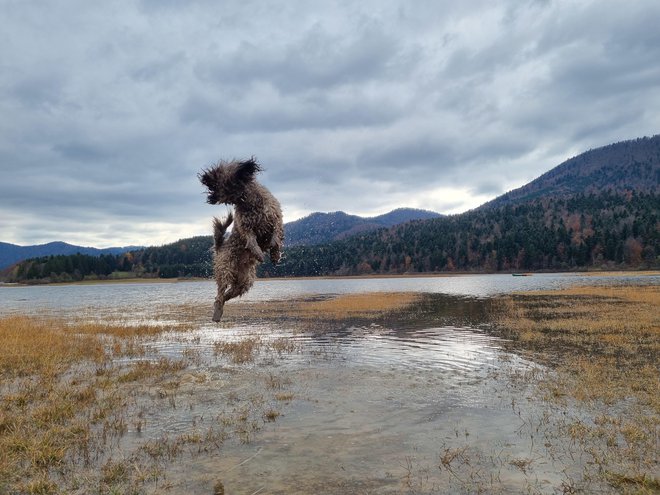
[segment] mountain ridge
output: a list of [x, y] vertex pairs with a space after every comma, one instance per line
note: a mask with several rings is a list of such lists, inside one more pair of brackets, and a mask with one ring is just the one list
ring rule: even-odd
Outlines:
[[365, 217], [349, 214], [342, 211], [329, 212], [325, 213], [319, 212], [312, 213], [302, 218], [285, 224], [285, 245], [290, 246], [319, 244], [345, 238], [355, 234], [362, 233], [411, 221], [438, 218], [441, 214], [427, 210], [410, 208], [398, 208], [387, 213], [371, 217]]
[[[317, 237], [308, 233], [310, 228], [317, 232], [318, 242], [328, 242], [334, 238], [342, 239], [355, 234], [414, 220], [439, 217], [440, 214], [426, 210], [407, 208], [398, 208], [387, 213], [373, 217], [364, 217], [353, 215], [340, 211], [327, 213], [315, 212], [301, 219], [285, 224], [285, 242], [293, 229], [294, 237], [302, 240], [294, 244], [287, 243], [287, 245], [307, 245], [311, 244], [301, 239], [312, 239], [311, 245]], [[4, 242], [0, 242], [0, 271], [23, 260], [47, 256], [73, 255], [78, 253], [93, 256], [110, 255], [116, 255], [128, 252], [146, 249], [146, 246], [133, 246], [102, 248], [89, 247], [74, 245], [61, 241], [54, 241], [43, 244], [23, 246]], [[328, 224], [333, 222], [342, 228], [336, 229], [328, 228]], [[182, 240], [178, 240], [165, 245], [174, 244]], [[328, 232], [332, 232], [332, 237], [328, 237]], [[301, 231], [300, 225], [304, 226]]]
[[54, 241], [42, 244], [24, 246], [0, 241], [0, 270], [1, 270], [23, 260], [37, 257], [54, 255], [72, 255], [78, 253], [94, 256], [107, 255], [107, 254], [114, 255], [145, 248], [142, 246], [132, 246], [101, 248], [79, 246], [67, 243], [63, 241]]
[[517, 204], [538, 198], [551, 196], [565, 198], [578, 193], [586, 194], [598, 191], [609, 191], [620, 194], [629, 191], [660, 193], [660, 134], [649, 137], [645, 137], [613, 143], [605, 146], [589, 150], [566, 160], [525, 185], [497, 197], [477, 208], [486, 208], [500, 206], [507, 204]]

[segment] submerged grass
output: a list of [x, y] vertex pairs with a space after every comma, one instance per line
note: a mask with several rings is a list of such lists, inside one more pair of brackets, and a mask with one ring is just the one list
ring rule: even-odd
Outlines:
[[262, 345], [262, 341], [260, 337], [256, 336], [257, 337], [248, 337], [238, 341], [218, 341], [214, 343], [214, 352], [217, 354], [221, 354], [229, 357], [232, 363], [237, 364], [242, 364], [252, 362], [256, 354]]

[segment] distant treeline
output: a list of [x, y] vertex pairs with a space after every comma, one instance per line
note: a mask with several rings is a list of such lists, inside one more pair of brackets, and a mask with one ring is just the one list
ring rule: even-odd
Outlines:
[[[653, 193], [636, 193], [616, 194], [611, 192], [562, 198], [542, 199], [523, 204], [478, 209], [461, 214], [429, 220], [416, 221], [322, 245], [290, 247], [286, 250], [283, 261], [277, 266], [265, 262], [260, 269], [260, 277], [418, 273], [422, 272], [572, 270], [594, 267], [609, 268], [657, 268], [660, 264], [660, 196]], [[161, 247], [153, 247], [116, 256], [54, 256], [24, 261], [12, 269], [6, 279], [17, 282], [60, 281], [129, 276], [148, 277], [211, 277], [211, 236], [186, 239]]]
[[96, 257], [84, 254], [47, 256], [23, 261], [10, 270], [5, 280], [11, 282], [39, 283], [114, 279], [137, 277], [144, 278], [210, 277], [212, 273], [211, 236], [198, 236], [159, 247], [152, 247], [117, 255], [104, 255]]
[[657, 267], [660, 262], [660, 234], [659, 213], [660, 197], [656, 194], [631, 193], [625, 194], [602, 193], [597, 195], [579, 195], [566, 199], [545, 199], [515, 206], [479, 209], [456, 215], [418, 222], [413, 222], [328, 244], [288, 249], [283, 263], [276, 267], [264, 265], [262, 270], [270, 276], [389, 274], [426, 272], [540, 270], [570, 270], [592, 267], [624, 268]]

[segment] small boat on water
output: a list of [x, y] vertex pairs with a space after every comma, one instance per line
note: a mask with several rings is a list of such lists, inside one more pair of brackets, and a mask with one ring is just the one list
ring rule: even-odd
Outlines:
[[512, 273], [512, 276], [530, 276], [533, 274], [529, 273]]

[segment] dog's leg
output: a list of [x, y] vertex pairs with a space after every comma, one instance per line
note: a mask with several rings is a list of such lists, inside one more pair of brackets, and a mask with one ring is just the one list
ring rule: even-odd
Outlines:
[[276, 265], [280, 261], [282, 253], [282, 249], [284, 237], [283, 228], [277, 227], [275, 231], [271, 240], [270, 247], [270, 257], [273, 264]]
[[223, 314], [224, 306], [224, 302], [222, 298], [216, 298], [215, 302], [214, 303], [214, 310], [212, 320], [215, 322], [220, 322]]
[[224, 293], [224, 300], [226, 301], [233, 298], [241, 296], [247, 292], [252, 286], [256, 277], [256, 269], [253, 264], [252, 266], [235, 274], [235, 276], [231, 283], [231, 287]]
[[224, 304], [226, 300], [224, 296], [230, 282], [228, 269], [229, 263], [225, 250], [221, 250], [216, 253], [216, 257], [214, 263], [214, 271], [217, 287], [217, 294], [214, 303], [214, 312], [212, 318], [214, 322], [219, 322], [223, 314]]
[[213, 268], [217, 286], [217, 294], [214, 305], [213, 321], [218, 322], [222, 318], [225, 301], [224, 296], [228, 286], [230, 274], [229, 270], [231, 261], [230, 257], [229, 248], [224, 239], [227, 229], [233, 220], [233, 216], [230, 212], [225, 220], [214, 218], [213, 222], [214, 242], [214, 263]]
[[273, 237], [273, 238], [270, 242], [270, 259], [273, 263], [273, 265], [277, 265], [282, 257], [282, 242], [277, 237]]
[[218, 288], [217, 295], [214, 302], [214, 310], [212, 320], [215, 322], [219, 322], [223, 316], [224, 306], [226, 300], [225, 294], [227, 290], [227, 284], [224, 278], [217, 280], [218, 284]]
[[225, 302], [231, 299], [242, 296], [244, 294], [249, 290], [251, 284], [247, 287], [242, 284], [237, 284], [231, 286], [224, 294], [224, 300]]
[[244, 234], [246, 238], [246, 243], [245, 248], [260, 262], [264, 262], [264, 254], [259, 246], [255, 235], [251, 231]]

